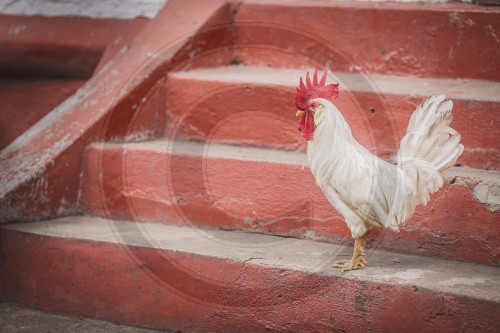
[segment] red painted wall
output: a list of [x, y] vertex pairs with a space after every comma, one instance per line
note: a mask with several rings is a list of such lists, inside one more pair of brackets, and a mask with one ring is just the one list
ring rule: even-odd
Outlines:
[[92, 75], [103, 55], [107, 54], [104, 60], [108, 60], [116, 51], [116, 41], [128, 41], [139, 32], [148, 20], [144, 19], [124, 20], [80, 18], [68, 17], [33, 17], [0, 15], [0, 38], [3, 42], [0, 46], [0, 123], [0, 150], [4, 148], [72, 94]]

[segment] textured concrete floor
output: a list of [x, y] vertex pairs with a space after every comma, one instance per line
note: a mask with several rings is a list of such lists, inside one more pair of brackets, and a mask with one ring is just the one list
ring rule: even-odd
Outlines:
[[84, 318], [78, 318], [62, 316], [36, 310], [3, 303], [0, 303], [0, 332], [5, 333], [61, 333], [65, 332], [78, 333], [134, 333], [169, 332], [173, 331], [165, 330], [160, 331], [117, 325], [107, 322]]

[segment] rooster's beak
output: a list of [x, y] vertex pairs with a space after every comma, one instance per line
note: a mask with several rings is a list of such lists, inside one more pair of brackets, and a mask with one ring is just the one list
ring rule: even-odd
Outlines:
[[299, 117], [305, 114], [305, 111], [301, 110], [297, 110], [296, 115], [296, 117]]

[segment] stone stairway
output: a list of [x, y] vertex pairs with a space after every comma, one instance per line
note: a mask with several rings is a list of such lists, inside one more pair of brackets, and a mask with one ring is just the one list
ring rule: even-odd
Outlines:
[[[54, 312], [90, 317], [128, 325], [186, 332], [313, 332], [405, 331], [482, 332], [499, 330], [500, 285], [498, 280], [499, 250], [500, 167], [498, 138], [500, 75], [498, 68], [499, 9], [459, 3], [413, 4], [307, 1], [250, 1], [230, 2], [232, 45], [201, 51], [195, 48], [187, 65], [171, 69], [141, 101], [142, 107], [137, 104], [122, 106], [136, 111], [125, 129], [112, 131], [134, 135], [114, 136], [84, 146], [79, 165], [69, 166], [79, 170], [78, 215], [1, 227], [0, 295], [4, 300]], [[398, 234], [385, 230], [373, 231], [368, 242], [368, 268], [343, 274], [330, 266], [333, 260], [349, 258], [353, 243], [343, 219], [324, 198], [308, 168], [303, 138], [297, 133], [293, 90], [307, 69], [326, 66], [333, 71], [327, 80], [340, 82], [341, 93], [335, 103], [350, 124], [356, 139], [375, 154], [389, 159], [405, 131], [411, 112], [427, 95], [444, 92], [454, 102], [454, 128], [460, 132], [466, 148], [457, 165], [445, 173], [445, 184], [426, 207], [421, 206]], [[111, 120], [107, 126], [125, 126]]]

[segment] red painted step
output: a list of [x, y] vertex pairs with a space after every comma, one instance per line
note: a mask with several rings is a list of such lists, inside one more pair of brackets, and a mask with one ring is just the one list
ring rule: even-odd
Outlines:
[[[342, 218], [325, 199], [308, 168], [305, 154], [264, 149], [186, 142], [169, 142], [165, 139], [147, 142], [124, 144], [93, 144], [86, 151], [82, 174], [81, 202], [88, 213], [116, 219], [155, 222], [166, 224], [180, 223], [227, 229], [238, 229], [334, 242], [350, 240], [350, 234]], [[399, 234], [386, 230], [373, 231], [373, 247], [381, 247], [401, 251], [494, 265], [500, 262], [499, 248], [500, 230], [496, 227], [499, 216], [498, 192], [500, 184], [500, 172], [464, 168], [453, 168], [445, 174], [446, 183], [426, 207], [420, 206], [413, 217]]]
[[[167, 111], [169, 120], [166, 137], [277, 148], [306, 150], [306, 141], [298, 134], [295, 113], [294, 96], [299, 77], [304, 75], [305, 70], [264, 68], [240, 66], [231, 66], [174, 73], [168, 79]], [[387, 157], [393, 154], [406, 130], [411, 113], [428, 96], [442, 92], [454, 101], [454, 116], [453, 127], [461, 133], [466, 152], [458, 159], [461, 164], [484, 169], [500, 169], [500, 115], [500, 83], [474, 80], [424, 79], [419, 78], [378, 75], [348, 74], [340, 72], [330, 75], [329, 80], [340, 83], [341, 93], [335, 103], [347, 119], [357, 140], [380, 156]]]
[[409, 332], [494, 332], [500, 330], [500, 287], [497, 268], [480, 265], [378, 251], [368, 251], [369, 267], [363, 270], [344, 273], [330, 267], [332, 260], [348, 257], [351, 247], [263, 235], [152, 224], [121, 222], [85, 217], [68, 217], [41, 222], [0, 227], [1, 247], [0, 293], [2, 300], [51, 311], [106, 320], [128, 325], [170, 329], [185, 332], [332, 332], [336, 331]]
[[238, 60], [245, 64], [272, 66], [272, 67], [327, 66], [336, 71], [363, 70], [370, 73], [405, 74], [432, 77], [465, 78], [500, 80], [499, 58], [500, 12], [499, 7], [487, 7], [457, 2], [441, 3], [398, 4], [389, 2], [365, 3], [348, 1], [248, 0], [235, 5], [235, 31]]

